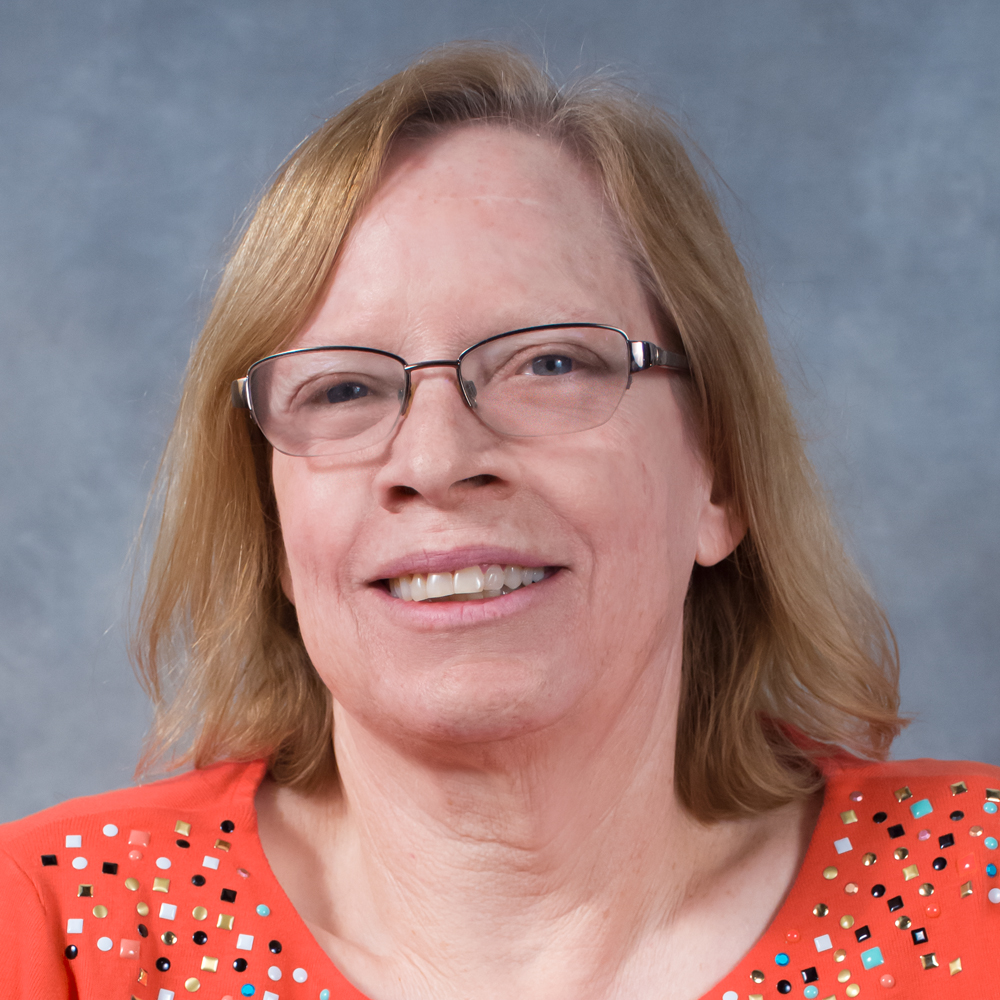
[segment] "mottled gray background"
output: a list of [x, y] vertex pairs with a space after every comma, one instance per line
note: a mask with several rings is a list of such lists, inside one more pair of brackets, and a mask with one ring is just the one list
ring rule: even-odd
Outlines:
[[997, 678], [1000, 445], [998, 305], [1000, 6], [993, 0], [514, 0], [475, 3], [434, 0], [6, 0], [0, 6], [0, 806], [0, 819], [14, 818], [72, 795], [128, 784], [148, 713], [123, 651], [130, 545], [177, 397], [180, 375], [235, 222], [288, 150], [333, 110], [424, 48], [451, 38], [510, 40], [545, 58], [559, 76], [610, 65], [683, 117], [736, 196], [726, 209], [754, 271], [779, 353], [819, 464], [852, 542], [898, 630], [905, 706], [918, 717], [896, 753], [1000, 760], [1000, 685]]

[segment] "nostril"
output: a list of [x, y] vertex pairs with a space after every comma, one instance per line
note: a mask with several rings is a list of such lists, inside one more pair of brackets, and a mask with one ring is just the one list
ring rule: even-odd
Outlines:
[[490, 474], [481, 474], [461, 480], [460, 483], [467, 484], [476, 487], [488, 485], [493, 482], [497, 481], [497, 476]]

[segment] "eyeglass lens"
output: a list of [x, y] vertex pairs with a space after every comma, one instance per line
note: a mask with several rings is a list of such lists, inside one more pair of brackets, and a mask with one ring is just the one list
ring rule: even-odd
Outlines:
[[[505, 436], [538, 436], [583, 430], [601, 425], [613, 414], [628, 384], [630, 361], [627, 338], [617, 330], [581, 327], [523, 330], [484, 341], [462, 355], [458, 373], [468, 402], [485, 425]], [[390, 434], [405, 404], [407, 373], [399, 359], [372, 352], [336, 347], [291, 352], [266, 359], [251, 370], [249, 390], [255, 418], [266, 438], [279, 450], [289, 455], [312, 456], [345, 453], [373, 445]]]

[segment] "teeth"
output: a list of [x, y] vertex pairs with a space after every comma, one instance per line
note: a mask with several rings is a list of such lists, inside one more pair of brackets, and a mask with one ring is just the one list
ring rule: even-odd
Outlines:
[[451, 573], [416, 574], [394, 578], [388, 581], [389, 591], [392, 596], [405, 601], [442, 600], [476, 600], [501, 595], [542, 580], [545, 576], [545, 569], [541, 567], [504, 566], [493, 564], [484, 569], [479, 566], [473, 566]]

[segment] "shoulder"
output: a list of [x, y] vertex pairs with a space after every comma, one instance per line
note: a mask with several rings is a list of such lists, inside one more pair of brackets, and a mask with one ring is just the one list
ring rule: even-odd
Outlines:
[[[266, 769], [263, 761], [247, 763], [226, 763], [136, 787], [75, 799], [0, 827], [0, 938], [6, 946], [0, 953], [0, 983], [17, 985], [14, 995], [49, 997], [127, 995], [138, 975], [143, 983], [147, 974], [139, 964], [140, 939], [146, 937], [145, 924], [134, 924], [137, 907], [141, 919], [155, 909], [154, 897], [137, 899], [148, 891], [168, 893], [171, 888], [172, 865], [190, 854], [190, 866], [232, 879], [231, 831], [240, 830], [251, 852], [255, 845], [254, 795]], [[99, 958], [113, 949], [116, 960], [110, 966]], [[173, 914], [177, 904], [169, 903], [159, 911]], [[195, 886], [206, 884], [204, 876], [196, 876]], [[173, 896], [183, 892], [175, 883]]]
[[211, 807], [214, 813], [219, 807], [231, 804], [234, 808], [252, 808], [254, 794], [264, 774], [265, 766], [263, 760], [246, 763], [225, 763], [128, 788], [69, 800], [21, 819], [0, 825], [0, 848], [10, 853], [26, 842], [32, 842], [54, 828], [68, 825], [84, 828], [97, 824], [99, 833], [107, 837], [117, 836], [109, 829], [115, 825], [104, 818], [159, 814], [164, 811], [196, 812]]
[[[1000, 796], [1000, 767], [980, 762], [919, 759], [883, 762], [872, 762], [844, 756], [822, 762], [828, 787], [850, 784], [856, 793], [863, 795], [867, 789], [877, 796], [888, 793], [895, 804], [905, 804], [915, 819], [950, 799], [962, 799], [963, 807], [973, 799], [979, 800], [987, 813], [996, 812], [987, 803], [995, 804]], [[919, 806], [925, 798], [927, 803]]]

